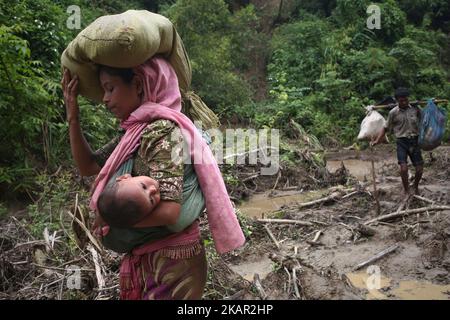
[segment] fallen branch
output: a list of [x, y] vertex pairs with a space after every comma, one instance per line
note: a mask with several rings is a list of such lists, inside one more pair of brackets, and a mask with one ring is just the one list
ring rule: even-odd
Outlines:
[[46, 252], [49, 253], [51, 251], [52, 247], [51, 248], [50, 238], [49, 234], [48, 229], [46, 226], [43, 232], [43, 234], [46, 250]]
[[342, 225], [343, 226], [349, 230], [353, 233], [354, 229], [354, 228], [344, 223], [340, 222], [339, 221], [338, 225]]
[[415, 195], [412, 196], [415, 198], [431, 204], [432, 205], [434, 205], [435, 202], [429, 199], [425, 198], [421, 196]]
[[313, 240], [311, 241], [313, 242], [317, 242], [317, 241], [322, 233], [322, 230], [321, 230], [317, 231], [317, 232]]
[[342, 199], [345, 199], [350, 197], [360, 192], [359, 190], [352, 192], [343, 196]]
[[404, 198], [400, 204], [397, 210], [396, 209], [396, 213], [398, 213], [402, 211], [405, 207], [405, 206], [408, 202], [409, 201], [409, 197], [405, 198]]
[[100, 252], [104, 252], [103, 251], [101, 247], [98, 243], [94, 236], [91, 233], [82, 222], [69, 211], [66, 212], [76, 221], [86, 234], [90, 240]]
[[288, 295], [290, 294], [291, 290], [291, 277], [290, 273], [286, 267], [284, 267], [284, 269], [288, 276], [288, 286], [287, 291], [286, 289]]
[[28, 231], [21, 223], [16, 217], [12, 216], [12, 218], [15, 222], [21, 229], [25, 231], [25, 232], [31, 239], [36, 240]]
[[313, 246], [324, 246], [324, 244], [319, 242], [309, 241], [311, 240], [306, 240], [305, 242], [310, 245]]
[[396, 250], [399, 246], [400, 245], [396, 244], [380, 252], [368, 260], [361, 263], [356, 266], [353, 270], [355, 271], [360, 269], [380, 259], [390, 253]]
[[16, 249], [22, 246], [28, 245], [41, 244], [45, 244], [45, 240], [33, 240], [35, 241], [31, 241], [23, 243], [19, 243], [14, 246], [14, 249]]
[[408, 215], [430, 211], [435, 211], [450, 210], [450, 206], [429, 206], [431, 207], [427, 207], [415, 209], [406, 210], [389, 214], [378, 217], [370, 220], [364, 223], [364, 225], [367, 225], [376, 222], [381, 221], [385, 221]]
[[278, 170], [278, 174], [276, 180], [276, 181], [272, 189], [272, 191], [275, 190], [276, 186], [277, 187], [279, 179], [281, 176], [281, 170]]
[[93, 247], [89, 245], [88, 248], [92, 255], [94, 264], [95, 266], [95, 271], [98, 285], [98, 289], [101, 290], [105, 287], [105, 281], [102, 275], [99, 259], [98, 254], [94, 247]]
[[[63, 275], [59, 275], [62, 276], [58, 279], [47, 284], [43, 285], [43, 288], [47, 288], [46, 289], [59, 282], [63, 283], [65, 279], [65, 276]], [[61, 300], [60, 298], [59, 300]]]
[[332, 194], [326, 197], [316, 200], [304, 203], [302, 203], [298, 204], [298, 208], [303, 208], [316, 205], [317, 204], [321, 204], [330, 201], [334, 201], [339, 198], [340, 198], [341, 193], [339, 192], [333, 192]]
[[65, 274], [63, 274], [63, 277], [60, 285], [60, 289], [58, 295], [58, 300], [62, 300], [63, 289], [64, 287], [64, 282], [66, 278]]
[[290, 186], [292, 187], [281, 188], [283, 189], [279, 189], [277, 190], [283, 191], [287, 191], [294, 190], [298, 189], [298, 186]]
[[327, 223], [315, 220], [310, 220], [311, 222], [317, 224], [325, 226], [329, 226], [329, 224]]
[[269, 259], [273, 261], [275, 263], [281, 266], [285, 267], [290, 271], [294, 270], [293, 269], [293, 268], [297, 268], [301, 267], [301, 266], [298, 260], [298, 257], [290, 255], [286, 255], [278, 253], [272, 253], [269, 255]]
[[259, 174], [255, 174], [255, 175], [250, 176], [242, 180], [242, 182], [245, 182], [256, 178], [259, 177]]
[[32, 263], [30, 264], [39, 268], [52, 270], [55, 271], [66, 271], [66, 269], [62, 268], [49, 266], [37, 264], [38, 263]]
[[280, 249], [280, 246], [278, 242], [271, 231], [269, 229], [265, 224], [264, 227], [266, 231], [271, 239], [275, 244], [278, 249]]
[[295, 293], [298, 299], [301, 299], [300, 291], [299, 290], [297, 281], [297, 277], [296, 272], [297, 268], [293, 268], [292, 272], [293, 274], [293, 280]]
[[[228, 160], [226, 159], [237, 157], [241, 157], [248, 154], [259, 152], [264, 152], [263, 148], [257, 148], [257, 149], [246, 151], [241, 153], [237, 153], [229, 155], [224, 156], [223, 159], [224, 160]], [[266, 146], [265, 150], [269, 149], [274, 151], [278, 151], [278, 149], [274, 147], [270, 146]]]
[[357, 220], [361, 220], [362, 218], [357, 216], [351, 215], [347, 215], [344, 217], [356, 219]]
[[[44, 265], [41, 265], [36, 263], [32, 263], [30, 264], [39, 268], [52, 270], [55, 271], [67, 271], [67, 268], [56, 267]], [[94, 269], [82, 268], [78, 269], [81, 271], [90, 271], [88, 272], [94, 271]]]
[[264, 289], [261, 284], [259, 276], [256, 272], [254, 275], [254, 279], [253, 281], [254, 285], [258, 292], [261, 299], [264, 300], [267, 298], [267, 295]]
[[289, 224], [296, 224], [306, 226], [313, 226], [313, 223], [306, 221], [299, 220], [281, 219], [258, 219], [257, 221], [264, 223], [270, 223]]

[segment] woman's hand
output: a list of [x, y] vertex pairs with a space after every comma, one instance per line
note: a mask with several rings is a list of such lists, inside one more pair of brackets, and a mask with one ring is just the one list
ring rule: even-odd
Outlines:
[[375, 139], [370, 142], [370, 146], [372, 147], [377, 145], [378, 143], [379, 145], [379, 139], [377, 138]]
[[73, 121], [78, 121], [79, 117], [79, 110], [77, 98], [78, 94], [78, 76], [76, 75], [71, 79], [70, 71], [66, 68], [65, 68], [63, 76], [61, 83], [63, 90], [64, 98], [66, 109], [67, 120], [69, 124]]

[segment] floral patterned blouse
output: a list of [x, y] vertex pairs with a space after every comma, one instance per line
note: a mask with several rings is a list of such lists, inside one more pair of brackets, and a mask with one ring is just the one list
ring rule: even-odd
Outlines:
[[[181, 155], [183, 144], [183, 139], [176, 124], [169, 120], [155, 120], [144, 129], [141, 139], [141, 143], [135, 155], [134, 163], [132, 173], [133, 176], [148, 176], [158, 181], [160, 186], [161, 200], [170, 200], [182, 204], [183, 181], [184, 167]], [[94, 153], [95, 160], [100, 166], [104, 165], [124, 134], [123, 129], [118, 136]], [[178, 157], [172, 157], [172, 155], [178, 155]]]

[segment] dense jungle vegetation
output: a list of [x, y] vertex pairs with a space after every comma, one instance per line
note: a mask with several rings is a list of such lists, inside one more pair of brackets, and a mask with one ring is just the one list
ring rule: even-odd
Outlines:
[[[193, 66], [193, 88], [221, 118], [223, 124], [241, 123], [247, 126], [279, 128], [287, 138], [292, 134], [288, 120], [293, 119], [327, 146], [343, 146], [354, 142], [365, 113], [364, 106], [375, 103], [392, 94], [396, 86], [409, 86], [412, 95], [411, 99], [450, 98], [450, 3], [445, 0], [388, 0], [371, 2], [367, 0], [320, 0], [316, 1], [286, 0], [255, 1], [209, 0], [126, 1], [48, 0], [0, 1], [0, 153], [0, 188], [2, 195], [18, 193], [33, 196], [39, 182], [62, 166], [72, 166], [61, 86], [60, 55], [69, 42], [85, 27], [101, 15], [119, 13], [129, 9], [146, 9], [163, 14], [173, 21], [185, 44]], [[101, 106], [80, 98], [83, 125], [88, 134], [87, 138], [96, 148], [109, 140], [117, 125]], [[71, 4], [81, 7], [81, 29], [68, 29], [66, 22], [70, 15], [67, 10]], [[371, 3], [380, 7], [380, 29], [367, 29], [367, 21], [371, 14], [366, 11]], [[7, 210], [2, 205], [0, 215]]]

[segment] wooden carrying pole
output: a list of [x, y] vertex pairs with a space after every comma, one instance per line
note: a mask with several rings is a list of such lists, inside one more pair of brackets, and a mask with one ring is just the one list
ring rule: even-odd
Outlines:
[[[373, 108], [374, 110], [379, 109], [392, 108], [398, 105], [396, 104], [398, 103], [393, 103], [391, 104], [381, 105], [377, 105], [373, 106]], [[427, 101], [413, 101], [415, 102], [410, 102], [411, 105], [425, 105], [429, 102]], [[448, 100], [442, 99], [433, 99], [433, 101], [435, 104], [442, 103], [448, 103]]]

